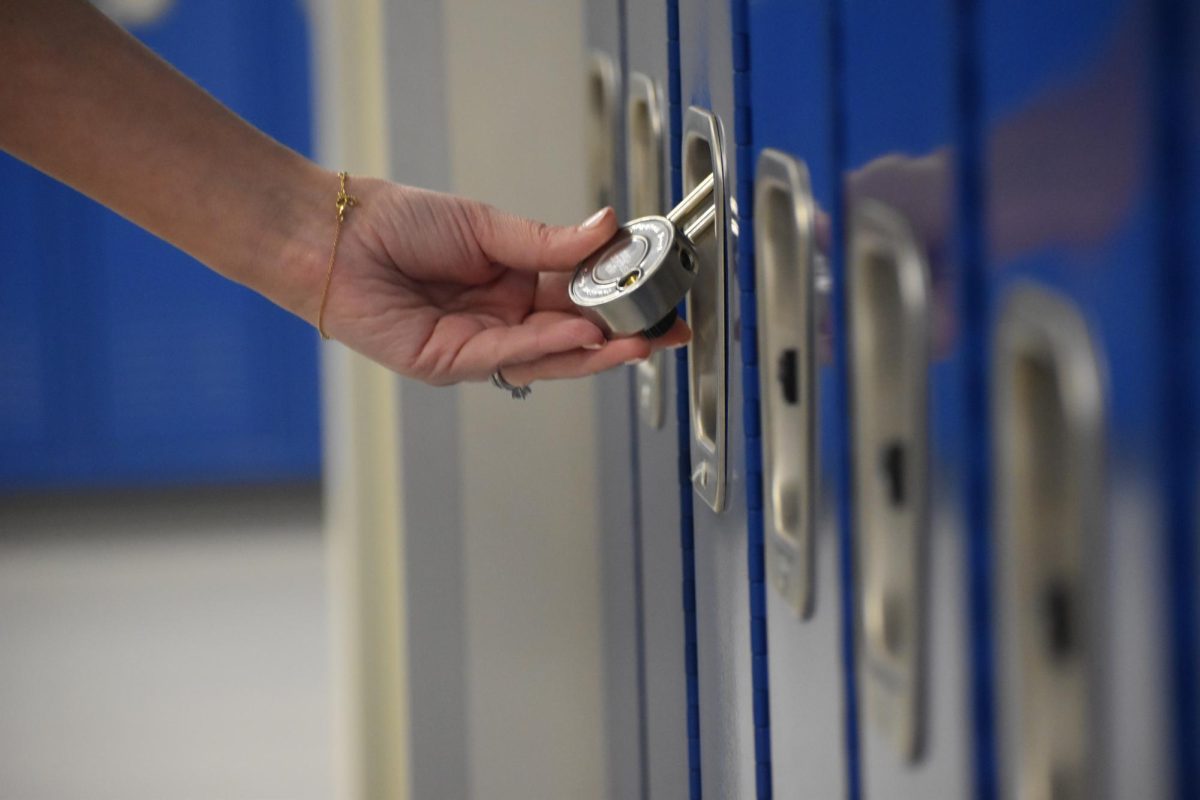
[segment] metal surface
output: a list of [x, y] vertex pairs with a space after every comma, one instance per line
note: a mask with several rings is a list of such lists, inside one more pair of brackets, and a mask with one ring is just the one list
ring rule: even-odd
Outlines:
[[[641, 581], [645, 692], [646, 795], [653, 800], [682, 800], [689, 796], [687, 639], [683, 595], [685, 551], [681, 547], [680, 497], [676, 479], [678, 459], [675, 383], [676, 353], [660, 351], [649, 361], [634, 368], [639, 377], [639, 415], [644, 383], [640, 377], [651, 367], [657, 371], [652, 385], [661, 392], [662, 426], [638, 425], [635, 440], [635, 469], [639, 479], [637, 506], [641, 531], [640, 551], [643, 568]], [[669, 50], [667, 7], [663, 0], [627, 0], [625, 33], [631, 97], [639, 90], [636, 75], [643, 76], [653, 89], [661, 117], [661, 140], [656, 153], [638, 154], [640, 147], [630, 137], [630, 215], [636, 217], [659, 213], [671, 205], [669, 141], [680, 134], [668, 112]], [[626, 797], [612, 789], [610, 797]], [[631, 114], [631, 135], [637, 115]]]
[[[588, 183], [591, 202], [597, 207], [609, 206], [617, 202], [616, 177], [618, 173], [617, 152], [614, 144], [620, 132], [620, 117], [618, 106], [620, 99], [620, 71], [614, 54], [602, 49], [593, 49], [589, 55], [586, 94], [589, 119], [587, 127]], [[612, 5], [615, 11], [616, 3], [612, 1]]]
[[583, 261], [576, 270], [569, 287], [570, 298], [584, 317], [590, 319], [609, 335], [629, 335], [641, 332], [650, 337], [665, 333], [674, 319], [678, 304], [682, 301], [700, 269], [696, 247], [711, 233], [716, 212], [710, 201], [714, 179], [709, 175], [664, 217], [648, 216], [627, 223], [603, 246]]
[[903, 762], [916, 762], [923, 746], [923, 685], [925, 630], [926, 555], [929, 521], [929, 487], [928, 388], [930, 356], [930, 280], [928, 263], [906, 220], [879, 202], [865, 199], [852, 208], [847, 269], [851, 399], [850, 411], [854, 490], [854, 541], [856, 560], [856, 626], [861, 704], [866, 721], [891, 742]]
[[[814, 400], [814, 491], [809, 500], [813, 522], [812, 549], [811, 615], [799, 619], [790, 599], [767, 586], [765, 601], [769, 697], [763, 699], [769, 714], [771, 796], [778, 798], [853, 798], [849, 765], [851, 740], [847, 738], [849, 699], [843, 645], [849, 634], [842, 628], [843, 567], [838, 510], [840, 476], [846, 452], [839, 437], [845, 406], [839, 397], [833, 353], [836, 342], [829, 296], [841, 279], [839, 263], [830, 249], [842, 200], [837, 191], [834, 139], [835, 82], [831, 73], [833, 58], [828, 16], [833, 10], [832, 3], [797, 3], [790, 0], [757, 0], [749, 5], [751, 125], [755, 147], [779, 150], [806, 168], [813, 207], [812, 275], [813, 287], [813, 378], [807, 392]], [[772, 210], [756, 201], [752, 212], [756, 226]], [[772, 533], [764, 530], [765, 557], [771, 558]], [[772, 255], [756, 245], [757, 266]], [[770, 366], [761, 348], [758, 354], [759, 369]], [[762, 508], [766, 511], [770, 502], [765, 479]], [[760, 298], [770, 289], [760, 282], [755, 289]], [[803, 272], [803, 261], [789, 267]], [[738, 415], [751, 419], [752, 409]]]
[[692, 106], [687, 111], [684, 121], [683, 148], [683, 185], [688, 194], [680, 205], [686, 207], [695, 205], [694, 196], [706, 194], [705, 185], [711, 180], [715, 220], [714, 237], [697, 244], [698, 272], [686, 302], [687, 317], [694, 333], [689, 352], [689, 389], [692, 437], [691, 457], [694, 489], [709, 507], [718, 512], [725, 507], [728, 372], [727, 335], [727, 225], [724, 143], [719, 120], [710, 112]]
[[[668, 205], [664, 181], [665, 139], [664, 98], [653, 80], [642, 72], [630, 71], [627, 89], [627, 181], [629, 214], [635, 218], [657, 214]], [[665, 390], [667, 353], [660, 350], [634, 367], [636, 396], [639, 419], [651, 429], [661, 429], [665, 421], [667, 401]]]
[[[987, 666], [971, 654], [970, 633], [987, 630], [987, 617], [971, 605], [971, 577], [985, 570], [975, 559], [986, 534], [970, 514], [981, 499], [984, 478], [970, 479], [972, 465], [983, 462], [986, 425], [975, 381], [985, 372], [968, 332], [977, 324], [979, 265], [963, 256], [963, 246], [978, 230], [978, 220], [959, 187], [975, 174], [959, 166], [974, 153], [962, 153], [964, 102], [962, 93], [974, 30], [953, 0], [923, 0], [903, 5], [881, 5], [865, 0], [841, 0], [842, 103], [845, 110], [845, 161], [841, 177], [848, 218], [846, 292], [859, 302], [852, 216], [872, 207], [889, 209], [899, 229], [895, 233], [925, 266], [924, 340], [905, 335], [904, 324], [881, 309], [871, 312], [876, 324], [900, 329], [880, 334], [897, 352], [875, 371], [858, 359], [853, 335], [866, 307], [847, 308], [852, 453], [855, 457], [847, 533], [855, 555], [856, 666], [860, 779], [863, 797], [897, 800], [972, 796], [987, 765], [972, 758], [979, 728], [987, 729], [986, 718], [972, 714], [972, 670], [986, 683]], [[897, 593], [908, 644], [900, 657], [888, 656], [879, 629], [871, 636], [872, 602], [878, 620], [880, 591]], [[903, 435], [904, 460], [886, 451], [892, 431], [873, 425], [881, 420]], [[904, 487], [887, 486], [884, 471], [903, 467]], [[894, 507], [887, 496], [893, 488], [903, 488], [904, 503]], [[864, 386], [859, 373], [866, 366], [876, 386]], [[894, 388], [880, 389], [878, 379], [896, 379]], [[915, 37], [923, 43], [918, 52], [910, 45]], [[976, 424], [967, 422], [973, 412], [982, 415]]]
[[[1176, 302], [1165, 267], [1162, 183], [1174, 176], [1160, 155], [1159, 106], [1163, 43], [1155, 4], [1134, 0], [1070, 0], [1050, 5], [1024, 0], [982, 0], [979, 7], [980, 87], [983, 241], [981, 273], [986, 281], [985, 321], [994, 335], [1004, 324], [1008, 298], [1016, 288], [1032, 284], [1065, 300], [1083, 321], [1103, 386], [1105, 467], [1093, 505], [1102, 522], [1089, 532], [1082, 598], [1088, 606], [1069, 612], [1104, 627], [1086, 655], [1097, 668], [1088, 706], [1089, 786], [1077, 788], [1067, 776], [1063, 792], [1084, 791], [1089, 799], [1184, 797], [1172, 757], [1179, 752], [1172, 721], [1177, 704], [1164, 637], [1170, 629], [1170, 532], [1166, 516], [1174, 474], [1167, 472], [1167, 455], [1180, 445], [1164, 411], [1172, 365], [1164, 321]], [[1020, 797], [1021, 753], [1000, 742], [997, 770], [1005, 795]], [[1041, 695], [1039, 712], [1067, 723], [1075, 712], [1073, 697], [1065, 691]], [[1012, 664], [1011, 638], [997, 639], [995, 664]], [[995, 710], [1004, 715], [1010, 672], [1001, 673]], [[1085, 473], [1057, 479], [1086, 480]]]
[[[603, 606], [604, 726], [606, 794], [616, 797], [643, 798], [647, 766], [643, 710], [646, 694], [643, 678], [642, 591], [641, 538], [633, 457], [635, 423], [632, 405], [632, 382], [627, 369], [606, 371], [594, 379], [599, 462], [599, 517], [602, 532], [600, 558]], [[626, 218], [625, 81], [623, 0], [584, 0], [585, 38], [592, 55], [587, 76], [589, 180], [589, 202], [594, 208], [612, 204], [619, 218]]]
[[994, 363], [994, 412], [996, 545], [1000, 561], [998, 609], [1004, 656], [1002, 708], [1003, 742], [1012, 764], [1005, 795], [1036, 800], [1082, 800], [1096, 796], [1106, 769], [1097, 760], [1096, 734], [1098, 637], [1107, 621], [1098, 611], [1094, 580], [1105, 521], [1103, 507], [1104, 414], [1100, 372], [1084, 320], [1068, 301], [1038, 288], [1018, 287], [1007, 297], [998, 327]]
[[569, 287], [570, 298], [584, 317], [590, 319], [609, 335], [629, 335], [647, 331], [674, 314], [676, 307], [692, 285], [698, 270], [698, 256], [691, 242], [668, 218], [653, 216], [634, 220], [624, 225], [606, 245], [584, 260], [576, 270]]
[[738, 338], [742, 309], [733, 278], [736, 219], [732, 199], [740, 169], [733, 148], [735, 114], [732, 9], [726, 0], [680, 0], [678, 7], [680, 133], [675, 157], [683, 193], [711, 172], [716, 173], [714, 195], [717, 205], [716, 238], [709, 241], [711, 259], [702, 254], [701, 260], [716, 266], [703, 288], [699, 279], [690, 296], [688, 311], [694, 337], [688, 356], [689, 467], [692, 473], [692, 490], [686, 499], [693, 515], [697, 732], [691, 763], [697, 771], [704, 798], [752, 798], [769, 774], [769, 766], [756, 760], [756, 741], [767, 736], [766, 730], [756, 728], [755, 708], [766, 705], [766, 696], [755, 696], [755, 674], [765, 672], [765, 664], [754, 656], [754, 643], [763, 641], [752, 627], [745, 442], [743, 435], [743, 386], [739, 379], [743, 342]]
[[814, 594], [813, 585], [817, 482], [816, 408], [817, 402], [816, 245], [814, 241], [814, 209], [806, 166], [778, 150], [764, 149], [759, 156], [756, 181], [755, 218], [760, 389], [763, 460], [764, 508], [767, 540], [764, 544], [768, 581], [800, 619], [813, 614]]

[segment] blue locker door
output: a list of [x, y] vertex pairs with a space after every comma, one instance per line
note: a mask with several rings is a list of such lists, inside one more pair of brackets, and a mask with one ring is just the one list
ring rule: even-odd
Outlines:
[[[635, 387], [634, 437], [637, 514], [640, 532], [641, 618], [644, 701], [645, 792], [653, 800], [680, 800], [689, 794], [685, 615], [681, 594], [684, 573], [681, 555], [679, 497], [676, 488], [678, 450], [675, 405], [674, 353], [658, 352], [646, 363], [629, 368]], [[630, 218], [663, 213], [670, 205], [670, 143], [672, 126], [669, 99], [669, 41], [666, 0], [626, 0], [626, 105], [627, 211]]]
[[677, 161], [685, 194], [712, 170], [719, 175], [717, 233], [700, 248], [702, 267], [689, 297], [687, 312], [695, 337], [688, 349], [688, 378], [678, 389], [686, 391], [689, 401], [690, 501], [694, 518], [695, 616], [698, 677], [700, 777], [704, 792], [711, 797], [753, 797], [756, 790], [755, 728], [751, 646], [751, 610], [748, 587], [745, 463], [742, 435], [742, 392], [738, 376], [742, 355], [736, 332], [741, 315], [734, 264], [738, 223], [732, 209], [739, 169], [734, 153], [734, 107], [731, 8], [720, 0], [680, 0], [678, 14], [680, 51], [681, 139]]
[[[1170, 352], [1182, 354], [1188, 365], [1186, 381], [1172, 382], [1176, 397], [1169, 413], [1183, 435], [1171, 438], [1175, 446], [1186, 445], [1171, 466], [1178, 471], [1173, 486], [1171, 548], [1167, 556], [1173, 575], [1174, 632], [1175, 744], [1177, 795], [1182, 798], [1200, 794], [1200, 591], [1196, 586], [1200, 575], [1200, 45], [1200, 12], [1193, 3], [1167, 3], [1161, 31], [1167, 68], [1163, 125], [1171, 151], [1164, 176], [1170, 189], [1164, 230], [1172, 274], [1164, 298], [1163, 317], [1168, 327], [1168, 340], [1180, 344]], [[1183, 123], [1182, 132], [1169, 127]]]
[[963, 330], [963, 263], [957, 251], [962, 221], [956, 194], [955, 16], [951, 0], [925, 0], [901, 5], [868, 0], [841, 0], [845, 155], [844, 276], [851, 474], [849, 533], [855, 561], [854, 624], [862, 792], [865, 797], [909, 798], [964, 797], [970, 795], [966, 555], [967, 525], [963, 499], [966, 438], [979, 434], [964, 425], [966, 375]]
[[834, 92], [829, 2], [780, 2], [751, 3], [748, 16], [750, 51], [748, 79], [737, 84], [749, 96], [751, 143], [739, 134], [739, 148], [749, 145], [742, 169], [758, 171], [753, 194], [739, 192], [743, 236], [739, 280], [743, 296], [742, 343], [755, 343], [755, 357], [746, 368], [748, 461], [761, 466], [750, 502], [751, 539], [758, 538], [759, 562], [752, 570], [764, 576], [770, 686], [769, 707], [772, 795], [781, 798], [846, 798], [850, 781], [846, 733], [847, 684], [843, 668], [842, 587], [837, 498], [841, 454], [838, 434], [842, 406], [835, 391], [830, 311], [829, 232], [838, 194], [833, 142]]
[[1133, 0], [1088, 0], [1051, 4], [1022, 0], [982, 0], [979, 11], [985, 224], [984, 256], [989, 310], [992, 516], [991, 545], [994, 565], [999, 778], [1003, 795], [1109, 798], [1169, 796], [1172, 786], [1164, 566], [1163, 386], [1159, 372], [1164, 345], [1160, 315], [1164, 270], [1157, 221], [1162, 212], [1155, 189], [1154, 5]]

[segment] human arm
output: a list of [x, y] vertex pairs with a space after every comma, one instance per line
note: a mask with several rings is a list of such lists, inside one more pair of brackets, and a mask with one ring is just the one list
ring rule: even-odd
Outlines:
[[[197, 258], [205, 264], [315, 324], [335, 225], [337, 177], [252, 128], [82, 0], [0, 0], [0, 50], [7, 58], [0, 77], [0, 147], [79, 190]], [[589, 227], [549, 228], [466, 200], [354, 175], [349, 188], [361, 203], [348, 214], [331, 282], [325, 326], [334, 337], [400, 373], [435, 383], [482, 379], [502, 365], [510, 382], [584, 374], [647, 355], [649, 344], [636, 338], [605, 343], [599, 330], [576, 314], [565, 298], [566, 274], [575, 263], [609, 237], [617, 224], [610, 210]], [[663, 343], [680, 343], [688, 335], [681, 325]]]

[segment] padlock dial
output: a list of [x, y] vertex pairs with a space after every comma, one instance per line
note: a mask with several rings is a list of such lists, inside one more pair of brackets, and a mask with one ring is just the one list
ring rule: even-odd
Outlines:
[[594, 322], [610, 336], [642, 333], [650, 338], [663, 335], [674, 321], [676, 307], [690, 288], [694, 277], [696, 260], [692, 243], [668, 218], [655, 216], [641, 218], [627, 223], [602, 247], [580, 264], [570, 284], [569, 296], [584, 316]]

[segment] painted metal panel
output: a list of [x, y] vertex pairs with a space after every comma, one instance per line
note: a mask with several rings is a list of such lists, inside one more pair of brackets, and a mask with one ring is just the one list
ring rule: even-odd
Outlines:
[[[696, 639], [699, 716], [699, 770], [704, 791], [712, 797], [754, 797], [756, 777], [751, 640], [751, 611], [748, 592], [745, 457], [741, 432], [742, 392], [737, 369], [742, 359], [737, 332], [742, 310], [736, 287], [734, 269], [738, 221], [731, 212], [725, 241], [726, 329], [723, 352], [719, 357], [725, 375], [733, 378], [714, 390], [726, 398], [726, 465], [723, 508], [716, 512], [700, 494], [693, 493]], [[713, 163], [722, 162], [726, 181], [717, 201], [730, 204], [739, 178], [734, 150], [734, 108], [731, 8], [719, 0], [681, 0], [678, 11], [680, 96], [684, 122], [683, 152], [674, 156], [681, 167], [685, 191], [702, 176], [689, 173], [687, 127], [689, 109], [714, 114], [722, 143], [707, 154]], [[698, 431], [694, 415], [690, 426], [693, 441]], [[692, 470], [697, 467], [694, 444]], [[703, 324], [692, 316], [693, 327]]]
[[[956, 197], [955, 13], [951, 0], [922, 0], [902, 6], [866, 0], [841, 0], [843, 68], [847, 302], [850, 390], [854, 506], [848, 525], [856, 563], [854, 608], [862, 794], [867, 797], [968, 797], [971, 763], [968, 693], [966, 520], [962, 478], [970, 432], [964, 423], [967, 354], [963, 336], [963, 265], [958, 246], [963, 220]], [[897, 241], [866, 241], [873, 233], [860, 223], [873, 213], [882, 213], [900, 228], [883, 236], [910, 240], [927, 297], [910, 322], [893, 317], [883, 275], [892, 262], [877, 263]], [[887, 363], [869, 363], [862, 346], [875, 335], [895, 339], [905, 324], [921, 326], [919, 351], [902, 354], [916, 373], [904, 396], [866, 397], [873, 372], [890, 371]], [[894, 431], [896, 419], [883, 420], [872, 430], [870, 417], [894, 415], [908, 403], [925, 429], [915, 437]], [[889, 548], [908, 519], [914, 533], [901, 552]], [[884, 483], [898, 491], [885, 499], [871, 489]], [[887, 442], [899, 460], [884, 463]], [[875, 625], [889, 609], [893, 626]]]
[[[836, 434], [842, 407], [835, 391], [830, 293], [831, 285], [829, 239], [838, 196], [833, 133], [835, 93], [829, 2], [776, 2], [772, 0], [748, 5], [750, 124], [753, 136], [750, 165], [757, 163], [764, 148], [776, 149], [806, 175], [813, 215], [808, 230], [796, 233], [813, 241], [795, 245], [809, 252], [805, 261], [787, 267], [798, 272], [809, 293], [808, 312], [815, 318], [802, 324], [812, 334], [807, 346], [815, 363], [813, 385], [800, 385], [801, 403], [811, 402], [815, 415], [811, 460], [815, 473], [813, 496], [801, 501], [812, 504], [811, 587], [808, 601], [800, 608], [792, 603], [773, 564], [773, 548], [780, 547], [769, 520], [764, 535], [767, 560], [766, 610], [770, 689], [769, 705], [771, 772], [774, 797], [847, 797], [849, 783], [842, 643], [842, 587], [837, 510], [838, 477], [842, 455]], [[769, 441], [779, 435], [765, 418], [761, 432], [764, 446], [785, 450], [802, 448], [801, 441]], [[743, 342], [753, 339], [757, 326], [778, 326], [788, 320], [759, 315], [753, 328], [743, 327]], [[753, 255], [759, 262], [774, 257], [765, 250], [774, 244], [756, 236]], [[755, 225], [766, 225], [771, 210], [758, 201], [752, 211]], [[772, 367], [765, 360], [775, 356], [759, 347], [757, 372]], [[747, 413], [747, 435], [751, 434], [750, 420], [756, 415]], [[769, 495], [759, 502], [759, 508], [773, 500]], [[779, 390], [773, 386], [763, 386], [762, 393]], [[802, 314], [798, 299], [793, 314]], [[771, 491], [760, 483], [759, 492]]]
[[[645, 797], [644, 684], [641, 613], [642, 603], [641, 531], [637, 521], [633, 398], [630, 372], [619, 368], [595, 377], [600, 467], [601, 574], [603, 603], [605, 741], [608, 791], [613, 797]], [[613, 205], [620, 219], [626, 216], [625, 117], [625, 0], [587, 0], [585, 10], [590, 191], [589, 203], [598, 207]]]
[[[676, 486], [677, 452], [677, 419], [675, 409], [675, 354], [660, 351], [648, 364], [629, 369], [635, 388], [636, 415], [634, 419], [636, 502], [640, 533], [641, 611], [644, 701], [645, 795], [658, 800], [689, 796], [687, 709], [688, 699], [685, 666], [685, 616], [681, 593], [683, 569], [680, 541], [681, 520]], [[626, 126], [628, 217], [663, 213], [671, 205], [670, 144], [677, 121], [670, 115], [668, 9], [666, 0], [626, 0], [627, 115]]]
[[[1000, 783], [1003, 796], [1164, 797], [1172, 792], [1165, 651], [1163, 418], [1163, 392], [1158, 370], [1164, 345], [1159, 315], [1165, 273], [1155, 217], [1161, 213], [1154, 184], [1154, 42], [1152, 3], [1116, 0], [1052, 4], [981, 0], [979, 14], [986, 269], [992, 366], [990, 393], [996, 437], [992, 447], [993, 523], [990, 542], [995, 570], [996, 653]], [[1052, 474], [1073, 492], [1086, 471], [1098, 470], [1096, 498], [1083, 508], [1078, 495], [1032, 497], [1033, 507], [1012, 507], [1020, 477], [1000, 471], [1007, 464], [1020, 463], [1020, 441], [1044, 444], [1046, 432], [1079, 434], [1071, 410], [1049, 412], [1044, 396], [1070, 396], [1085, 373], [1096, 375], [1099, 455], [1084, 457], [1087, 448], [1051, 449], [1047, 456], [1064, 460]], [[1047, 574], [1035, 555], [1070, 529], [1082, 530], [1084, 556], [1066, 551], [1046, 554], [1070, 566]], [[1070, 339], [1084, 342], [1060, 363], [1038, 354]], [[1061, 514], [1060, 536], [1026, 541], [1044, 526], [1046, 514]]]

